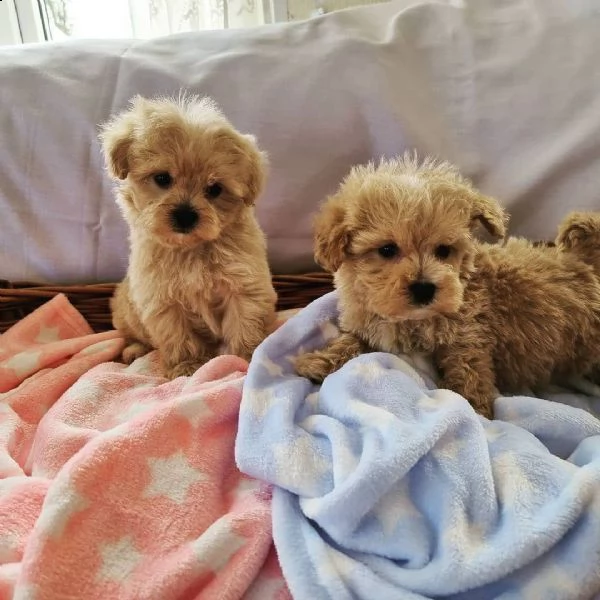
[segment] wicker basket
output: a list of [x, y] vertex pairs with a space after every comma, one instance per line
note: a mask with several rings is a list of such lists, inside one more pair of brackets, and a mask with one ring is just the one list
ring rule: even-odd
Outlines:
[[[36, 284], [28, 282], [11, 282], [0, 280], [0, 333], [5, 331], [25, 316], [56, 295], [64, 293], [96, 332], [112, 329], [109, 302], [116, 284], [101, 284], [54, 286]], [[329, 274], [317, 272], [298, 275], [280, 275], [272, 277], [278, 296], [278, 310], [303, 307], [333, 289], [332, 278]]]
[[[0, 279], [0, 333], [2, 333], [36, 308], [59, 293], [64, 293], [96, 332], [112, 329], [109, 301], [116, 284], [98, 284], [55, 286], [43, 285], [27, 282], [11, 282]], [[278, 295], [278, 310], [301, 308], [333, 289], [332, 275], [321, 272], [314, 272], [298, 275], [277, 275], [272, 278]], [[554, 246], [554, 242], [538, 241], [534, 245]]]

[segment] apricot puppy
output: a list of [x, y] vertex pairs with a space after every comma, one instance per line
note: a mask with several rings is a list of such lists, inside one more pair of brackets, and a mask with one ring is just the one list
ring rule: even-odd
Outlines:
[[427, 160], [421, 164], [407, 156], [400, 159], [354, 168], [337, 191], [323, 206], [315, 223], [315, 254], [317, 262], [334, 274], [339, 297], [340, 327], [343, 333], [326, 348], [296, 357], [296, 372], [317, 382], [359, 353], [378, 350], [392, 353], [427, 352], [441, 375], [441, 386], [463, 395], [480, 414], [491, 417], [497, 391], [515, 393], [544, 386], [553, 380], [593, 374], [598, 362], [597, 354], [600, 341], [600, 216], [577, 214], [564, 221], [556, 248], [535, 246], [526, 240], [511, 238], [503, 245], [478, 242], [473, 235], [477, 225], [482, 224], [494, 238], [505, 238], [506, 214], [496, 202], [480, 193], [450, 165]]
[[217, 354], [221, 345], [230, 353], [249, 359], [253, 351], [266, 335], [274, 320], [276, 298], [267, 261], [265, 238], [255, 218], [253, 206], [262, 189], [265, 176], [265, 159], [252, 136], [238, 133], [210, 99], [191, 96], [178, 99], [146, 99], [137, 95], [132, 101], [129, 109], [116, 116], [102, 127], [101, 138], [109, 174], [118, 182], [117, 200], [130, 230], [130, 257], [127, 275], [116, 291], [111, 303], [114, 326], [123, 332], [128, 342], [122, 357], [128, 363], [152, 349], [158, 349], [166, 377], [172, 378], [193, 373], [198, 367]]

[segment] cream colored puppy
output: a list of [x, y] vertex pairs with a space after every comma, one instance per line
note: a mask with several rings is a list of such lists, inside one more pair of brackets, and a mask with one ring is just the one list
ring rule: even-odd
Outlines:
[[103, 125], [100, 136], [109, 174], [118, 182], [117, 200], [130, 230], [130, 258], [127, 276], [117, 288], [111, 303], [114, 326], [123, 332], [127, 341], [123, 354], [124, 361], [129, 362], [155, 348], [159, 350], [165, 375], [170, 378], [193, 373], [198, 367], [216, 355], [223, 344], [228, 352], [248, 359], [274, 323], [276, 297], [267, 261], [265, 238], [256, 220], [253, 207], [265, 180], [265, 160], [253, 137], [236, 131], [212, 100], [207, 98], [149, 99], [138, 96], [132, 100], [129, 108]]
[[315, 223], [315, 255], [318, 262], [334, 274], [339, 300], [341, 335], [324, 348], [296, 357], [297, 373], [318, 382], [362, 352], [381, 351], [397, 354], [416, 352], [430, 355], [441, 376], [440, 385], [464, 396], [480, 414], [491, 417], [498, 390], [512, 394], [581, 376], [599, 380], [600, 368], [597, 353], [600, 342], [600, 214], [578, 213], [566, 218], [560, 227], [556, 247], [537, 246], [523, 239], [510, 238], [502, 245], [481, 243], [473, 233], [481, 223], [494, 238], [504, 238], [507, 215], [497, 202], [481, 193], [450, 164], [426, 160], [420, 163], [409, 155], [380, 163], [354, 167], [336, 193], [323, 204]]

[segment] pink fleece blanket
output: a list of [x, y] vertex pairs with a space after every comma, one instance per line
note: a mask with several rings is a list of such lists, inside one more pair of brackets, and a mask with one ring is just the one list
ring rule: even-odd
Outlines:
[[156, 356], [152, 353], [128, 367], [114, 362], [124, 343], [116, 331], [96, 335], [64, 296], [58, 296], [0, 337], [0, 600], [134, 599], [139, 600], [219, 599], [282, 600], [290, 597], [281, 575], [272, 544], [269, 488], [242, 475], [234, 465], [234, 443], [241, 390], [248, 363], [234, 356], [219, 357], [201, 368], [193, 377], [167, 381], [157, 374]]

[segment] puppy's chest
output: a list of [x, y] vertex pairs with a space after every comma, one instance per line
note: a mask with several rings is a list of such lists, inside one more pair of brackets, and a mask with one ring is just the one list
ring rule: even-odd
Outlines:
[[448, 343], [457, 336], [453, 324], [446, 319], [436, 319], [431, 321], [408, 321], [394, 324], [381, 321], [373, 323], [368, 329], [369, 333], [368, 340], [371, 346], [377, 349], [395, 354], [410, 353], [422, 353], [431, 354], [440, 346]]
[[183, 312], [189, 320], [199, 325], [204, 323], [217, 335], [220, 330], [220, 325], [227, 301], [231, 294], [231, 284], [223, 274], [214, 272], [200, 263], [192, 268], [176, 270], [158, 266], [148, 276], [141, 285], [134, 286], [136, 301], [142, 312], [156, 310], [157, 306], [172, 307]]

